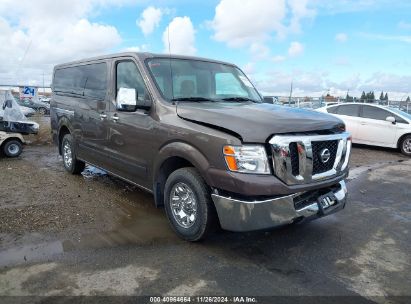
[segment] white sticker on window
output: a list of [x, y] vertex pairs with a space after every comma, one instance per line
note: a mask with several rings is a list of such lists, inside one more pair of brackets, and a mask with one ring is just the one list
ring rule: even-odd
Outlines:
[[251, 87], [252, 88], [253, 86], [249, 80], [244, 76], [243, 75], [239, 75], [240, 80], [244, 83], [243, 84], [247, 86], [247, 87]]

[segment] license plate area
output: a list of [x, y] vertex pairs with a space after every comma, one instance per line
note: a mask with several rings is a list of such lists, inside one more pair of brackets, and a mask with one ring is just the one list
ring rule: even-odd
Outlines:
[[330, 192], [326, 194], [319, 197], [317, 201], [318, 206], [319, 208], [320, 214], [324, 215], [332, 211], [336, 205], [337, 205], [338, 201], [336, 197], [333, 192]]

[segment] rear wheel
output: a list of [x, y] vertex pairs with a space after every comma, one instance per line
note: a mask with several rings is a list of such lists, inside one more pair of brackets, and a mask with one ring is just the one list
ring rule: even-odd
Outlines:
[[170, 223], [174, 231], [183, 239], [189, 241], [198, 241], [206, 237], [216, 226], [216, 214], [214, 206], [211, 200], [209, 189], [205, 182], [195, 168], [183, 168], [175, 171], [168, 177], [165, 187], [165, 199], [164, 203], [167, 216]]
[[400, 149], [403, 154], [407, 156], [411, 156], [411, 135], [407, 135], [401, 140], [400, 145]]
[[20, 141], [16, 140], [9, 140], [4, 144], [3, 149], [4, 154], [9, 157], [18, 157], [22, 152], [22, 145]]
[[83, 171], [85, 167], [85, 163], [83, 161], [77, 160], [75, 153], [73, 144], [73, 140], [71, 134], [66, 134], [63, 138], [61, 145], [61, 149], [63, 158], [63, 163], [66, 170], [72, 174], [79, 174]]

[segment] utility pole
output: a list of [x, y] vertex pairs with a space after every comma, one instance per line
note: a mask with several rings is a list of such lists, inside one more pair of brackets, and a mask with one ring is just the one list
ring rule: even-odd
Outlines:
[[289, 101], [289, 107], [291, 105], [291, 101], [293, 88], [293, 79], [291, 82], [290, 92]]
[[44, 77], [44, 70], [43, 72], [43, 96], [45, 96], [45, 90]]

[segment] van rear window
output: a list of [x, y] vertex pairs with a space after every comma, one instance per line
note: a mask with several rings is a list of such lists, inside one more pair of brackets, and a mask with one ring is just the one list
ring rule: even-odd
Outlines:
[[53, 84], [54, 90], [56, 94], [67, 94], [87, 97], [95, 99], [105, 99], [107, 88], [107, 68], [106, 63], [97, 63], [93, 64], [57, 69], [55, 72]]

